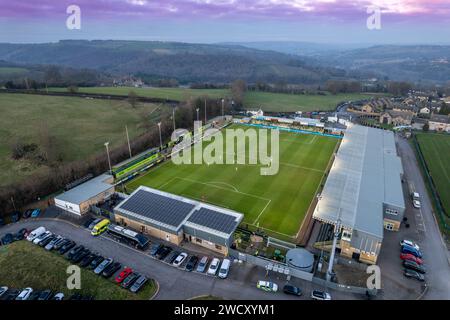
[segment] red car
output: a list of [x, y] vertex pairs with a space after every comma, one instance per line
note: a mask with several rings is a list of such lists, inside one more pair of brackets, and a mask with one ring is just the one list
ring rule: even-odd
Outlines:
[[125, 267], [115, 279], [115, 282], [119, 284], [120, 283], [122, 283], [124, 279], [128, 277], [133, 271], [131, 268], [127, 267]]
[[400, 254], [400, 256], [401, 260], [406, 260], [413, 261], [420, 265], [423, 264], [423, 260], [419, 258], [414, 256], [415, 255], [404, 253]]

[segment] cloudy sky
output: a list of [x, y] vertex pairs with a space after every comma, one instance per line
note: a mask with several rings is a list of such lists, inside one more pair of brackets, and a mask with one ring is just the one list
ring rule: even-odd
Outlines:
[[[0, 42], [45, 42], [63, 39], [122, 39], [200, 42], [208, 43], [226, 41], [304, 41], [326, 43], [359, 43], [363, 44], [388, 43], [419, 43], [450, 44], [450, 0], [0, 0]], [[78, 5], [81, 10], [81, 30], [69, 30], [66, 26], [67, 15], [66, 10], [69, 5]], [[367, 9], [371, 6], [377, 6], [381, 11], [381, 30], [368, 30], [366, 22], [369, 16]]]

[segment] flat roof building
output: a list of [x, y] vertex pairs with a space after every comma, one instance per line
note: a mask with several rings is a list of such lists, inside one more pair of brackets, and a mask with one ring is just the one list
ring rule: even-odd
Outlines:
[[404, 214], [405, 207], [401, 181], [403, 171], [401, 161], [397, 154], [394, 135], [391, 131], [376, 129], [353, 124], [348, 127], [333, 164], [313, 215], [314, 219], [330, 224], [335, 225], [339, 222], [343, 230], [340, 243], [341, 255], [352, 257], [356, 257], [361, 261], [368, 263], [375, 263], [378, 256], [383, 238], [383, 229], [398, 230]]
[[233, 234], [237, 227], [243, 219], [243, 215], [234, 211], [207, 204], [144, 186], [140, 186], [126, 199], [119, 204], [114, 210], [116, 222], [124, 225], [128, 225], [137, 230], [178, 245], [184, 240], [221, 253], [226, 254], [233, 240]]

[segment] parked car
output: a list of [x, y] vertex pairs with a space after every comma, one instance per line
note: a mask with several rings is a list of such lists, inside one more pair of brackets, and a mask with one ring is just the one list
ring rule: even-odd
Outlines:
[[231, 263], [232, 262], [228, 259], [224, 259], [221, 264], [218, 274], [218, 277], [223, 279], [227, 278], [229, 271]]
[[3, 245], [7, 245], [13, 242], [14, 242], [14, 238], [13, 234], [9, 233], [6, 234], [6, 235], [1, 238], [1, 244]]
[[94, 273], [98, 275], [102, 273], [109, 265], [113, 263], [113, 259], [109, 258], [106, 259], [105, 259], [94, 269]]
[[403, 245], [405, 246], [402, 246], [401, 253], [404, 253], [411, 254], [419, 258], [422, 258], [422, 254], [420, 250], [416, 250], [416, 249], [407, 245]]
[[34, 301], [38, 299], [40, 295], [41, 291], [34, 290], [31, 294], [27, 300], [32, 301]]
[[102, 218], [96, 218], [95, 220], [94, 218], [88, 226], [89, 231], [93, 231], [92, 230], [97, 224], [103, 220]]
[[417, 280], [422, 282], [425, 281], [425, 277], [421, 274], [416, 271], [409, 269], [404, 269], [404, 276], [409, 278], [413, 278]]
[[188, 256], [188, 254], [183, 252], [180, 254], [179, 254], [173, 262], [172, 264], [177, 267], [179, 267]]
[[421, 204], [419, 200], [413, 200], [413, 206], [418, 209], [422, 208], [421, 207]]
[[188, 261], [186, 265], [186, 270], [189, 271], [193, 271], [198, 261], [198, 257], [196, 256], [191, 256]]
[[101, 263], [105, 260], [105, 258], [99, 255], [97, 257], [92, 260], [88, 267], [88, 269], [93, 270], [97, 268], [100, 264]]
[[46, 231], [42, 234], [34, 239], [33, 242], [35, 244], [40, 244], [38, 243], [45, 239], [53, 235], [52, 234], [51, 232], [47, 230], [48, 231]]
[[39, 246], [44, 247], [54, 239], [57, 237], [53, 234], [49, 236], [42, 240], [38, 243]]
[[60, 292], [58, 293], [56, 293], [51, 300], [60, 300], [58, 301], [64, 300], [64, 294]]
[[277, 292], [278, 290], [278, 285], [275, 283], [268, 281], [258, 281], [256, 287], [264, 291], [271, 292]]
[[91, 251], [90, 250], [85, 248], [85, 249], [81, 251], [72, 258], [72, 262], [76, 263], [80, 263], [82, 260], [83, 259], [91, 253]]
[[22, 216], [23, 219], [28, 219], [31, 215], [33, 211], [33, 209], [29, 209], [25, 210]]
[[425, 267], [420, 265], [413, 261], [408, 260], [404, 260], [403, 262], [403, 266], [408, 269], [410, 269], [418, 272], [425, 275], [426, 271]]
[[420, 250], [420, 247], [416, 244], [418, 243], [412, 242], [414, 241], [404, 239], [400, 242], [400, 246], [402, 247], [406, 245], [412, 247], [416, 250]]
[[165, 259], [168, 255], [173, 249], [171, 247], [165, 246], [156, 254], [156, 259], [157, 257], [160, 261], [161, 260]]
[[45, 250], [49, 251], [53, 249], [56, 243], [58, 243], [58, 242], [63, 240], [63, 237], [59, 235], [55, 237], [49, 242], [49, 243], [45, 245]]
[[7, 286], [4, 286], [0, 287], [0, 298], [6, 294], [9, 288]]
[[119, 284], [123, 282], [133, 271], [131, 268], [127, 267], [125, 267], [119, 274], [115, 279], [115, 282]]
[[196, 271], [201, 273], [205, 272], [206, 268], [208, 264], [209, 258], [207, 256], [203, 256], [200, 261], [197, 267]]
[[122, 265], [118, 262], [114, 262], [106, 268], [105, 269], [102, 274], [103, 277], [108, 278], [110, 277], [122, 267]]
[[210, 275], [216, 275], [220, 262], [220, 260], [218, 258], [214, 258], [211, 263], [208, 269], [207, 274]]
[[176, 251], [172, 251], [168, 256], [168, 257], [166, 261], [170, 264], [172, 264], [175, 260], [180, 254], [181, 252], [174, 250]]
[[20, 229], [14, 236], [14, 238], [16, 241], [23, 240], [28, 234], [28, 230], [25, 228]]
[[50, 290], [45, 290], [43, 291], [42, 291], [37, 299], [38, 300], [42, 301], [46, 300], [50, 300], [50, 299], [52, 296], [52, 291]]
[[2, 300], [5, 300], [10, 301], [15, 300], [17, 296], [21, 293], [22, 290], [13, 289], [9, 289], [4, 295], [2, 298]]
[[292, 285], [291, 285], [288, 284], [283, 287], [283, 292], [287, 294], [298, 296], [301, 296], [302, 294], [302, 293], [301, 289]]
[[314, 300], [331, 300], [331, 295], [327, 292], [317, 290], [313, 290], [311, 294], [311, 298]]
[[11, 218], [11, 222], [14, 223], [18, 222], [20, 220], [21, 214], [19, 211], [16, 211], [12, 213]]
[[121, 286], [126, 289], [129, 289], [134, 283], [141, 275], [138, 273], [133, 272], [122, 281]]
[[80, 261], [79, 265], [84, 268], [89, 266], [92, 261], [97, 257], [97, 255], [93, 253], [91, 253], [87, 255]]
[[77, 246], [71, 250], [70, 251], [67, 256], [66, 258], [69, 260], [71, 260], [79, 253], [85, 249], [86, 248], [82, 245], [79, 245]]
[[46, 229], [42, 226], [35, 229], [27, 236], [27, 240], [29, 241], [33, 241], [39, 236], [45, 233], [46, 231]]
[[41, 211], [41, 210], [37, 208], [38, 209], [34, 209], [32, 212], [31, 217], [34, 218], [38, 217], [40, 215]]
[[28, 300], [29, 297], [33, 291], [33, 289], [29, 287], [24, 289], [23, 289], [15, 299], [16, 300]]
[[423, 260], [422, 259], [415, 256], [411, 254], [405, 253], [401, 253], [400, 255], [400, 259], [402, 260], [406, 260], [413, 261], [420, 265], [423, 264]]
[[134, 283], [131, 287], [130, 290], [131, 292], [136, 293], [143, 287], [148, 280], [145, 276], [141, 275]]
[[64, 254], [76, 246], [76, 243], [74, 241], [70, 240], [64, 244], [59, 250], [58, 252], [62, 255]]
[[71, 241], [70, 239], [62, 238], [61, 240], [56, 243], [55, 244], [53, 248], [53, 250], [58, 251], [62, 248], [61, 247]]
[[158, 252], [162, 247], [162, 245], [157, 243], [154, 243], [151, 247], [149, 252], [151, 256], [156, 256], [156, 255]]

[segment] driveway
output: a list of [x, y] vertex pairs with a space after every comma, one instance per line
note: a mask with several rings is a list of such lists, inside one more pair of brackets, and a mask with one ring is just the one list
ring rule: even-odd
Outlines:
[[[260, 267], [244, 264], [233, 264], [231, 268], [229, 278], [225, 280], [196, 273], [183, 271], [165, 264], [149, 256], [147, 252], [142, 252], [116, 242], [105, 236], [92, 237], [88, 230], [64, 220], [44, 219], [37, 220], [23, 220], [18, 223], [6, 225], [0, 229], [0, 237], [9, 232], [15, 232], [24, 227], [30, 229], [43, 225], [54, 233], [70, 238], [76, 242], [96, 251], [105, 256], [111, 257], [123, 264], [131, 267], [151, 278], [155, 279], [160, 284], [160, 290], [155, 299], [186, 299], [203, 295], [210, 295], [237, 300], [299, 299], [282, 293], [271, 294], [255, 289], [257, 280], [268, 280], [275, 281], [281, 289], [286, 282], [286, 277], [273, 274], [265, 278], [265, 270]], [[301, 299], [308, 299], [312, 289], [321, 289], [309, 282], [294, 278], [290, 282], [302, 288], [304, 295]], [[346, 293], [329, 290], [334, 299], [356, 299], [362, 297]]]

